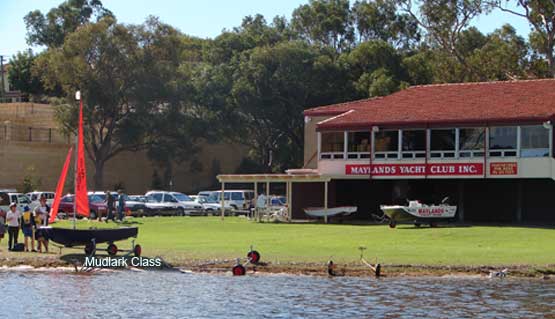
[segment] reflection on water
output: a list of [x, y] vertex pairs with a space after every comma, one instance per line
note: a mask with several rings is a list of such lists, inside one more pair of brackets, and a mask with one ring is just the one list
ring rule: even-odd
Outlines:
[[140, 318], [305, 318], [384, 318], [501, 318], [536, 318], [555, 317], [555, 283], [550, 281], [510, 279], [504, 280], [445, 278], [387, 278], [380, 280], [360, 278], [326, 278], [298, 276], [272, 275], [237, 277], [202, 274], [185, 274], [170, 272], [124, 272], [83, 275], [57, 273], [2, 272], [0, 276], [0, 290], [2, 294], [2, 312], [9, 318]]

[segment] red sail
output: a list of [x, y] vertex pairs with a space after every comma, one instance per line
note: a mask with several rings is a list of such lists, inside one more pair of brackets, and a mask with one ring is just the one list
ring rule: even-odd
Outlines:
[[70, 148], [66, 157], [66, 159], [62, 170], [61, 175], [56, 188], [56, 192], [53, 204], [51, 208], [50, 213], [49, 223], [54, 222], [58, 212], [59, 206], [62, 196], [63, 189], [70, 164], [73, 148]]
[[77, 152], [77, 164], [75, 180], [75, 191], [76, 209], [76, 213], [85, 216], [89, 216], [89, 206], [87, 190], [86, 179], [85, 156], [84, 144], [83, 137], [83, 103], [81, 98], [80, 102], [78, 135]]

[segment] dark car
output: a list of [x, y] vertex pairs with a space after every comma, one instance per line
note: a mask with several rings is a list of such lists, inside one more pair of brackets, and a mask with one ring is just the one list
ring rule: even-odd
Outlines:
[[[107, 206], [103, 199], [96, 195], [88, 195], [90, 215], [89, 219], [94, 219], [98, 218], [99, 214], [102, 216], [107, 216]], [[73, 216], [74, 212], [74, 195], [66, 195], [62, 197], [58, 211], [65, 216]]]

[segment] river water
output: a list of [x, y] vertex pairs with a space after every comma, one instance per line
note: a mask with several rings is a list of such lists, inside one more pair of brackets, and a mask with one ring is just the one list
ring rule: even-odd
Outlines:
[[279, 275], [262, 275], [238, 277], [206, 274], [185, 274], [174, 272], [109, 272], [84, 275], [56, 272], [25, 272], [8, 270], [0, 273], [0, 291], [2, 295], [2, 314], [9, 318], [225, 318], [499, 318], [555, 318], [555, 282], [551, 280], [542, 280], [467, 278], [385, 278], [381, 279], [340, 277], [335, 278]]

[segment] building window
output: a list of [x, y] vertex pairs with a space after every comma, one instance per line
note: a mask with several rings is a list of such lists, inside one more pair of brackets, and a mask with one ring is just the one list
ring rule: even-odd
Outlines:
[[549, 130], [545, 128], [541, 125], [535, 126], [521, 126], [521, 146], [520, 151], [522, 157], [540, 157], [549, 156]]
[[374, 154], [375, 158], [398, 158], [399, 143], [398, 139], [399, 135], [399, 130], [387, 130], [385, 131], [380, 131], [375, 133], [374, 140], [375, 147], [374, 145], [375, 152]]
[[491, 127], [489, 130], [489, 156], [498, 157], [517, 156], [517, 127]]
[[432, 129], [430, 135], [430, 157], [435, 158], [451, 158], [455, 157], [456, 142], [456, 129]]
[[459, 157], [480, 157], [484, 156], [485, 128], [460, 128], [459, 131]]
[[348, 132], [348, 152], [347, 157], [350, 159], [369, 158], [370, 154], [369, 145], [370, 147], [370, 132]]
[[426, 130], [402, 130], [402, 158], [421, 158], [425, 157], [426, 149]]
[[321, 132], [321, 159], [342, 159], [344, 150], [344, 132]]

